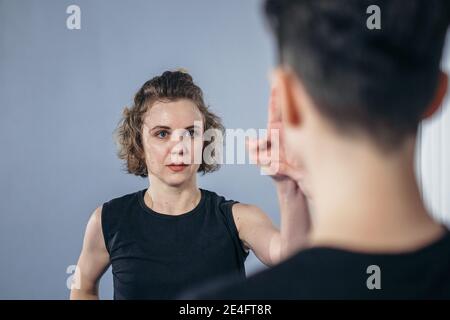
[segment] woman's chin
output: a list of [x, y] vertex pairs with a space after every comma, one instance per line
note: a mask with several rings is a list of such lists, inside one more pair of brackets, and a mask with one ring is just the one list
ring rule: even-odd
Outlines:
[[184, 173], [180, 173], [178, 174], [173, 174], [165, 179], [164, 179], [167, 185], [174, 187], [178, 187], [184, 184], [185, 184], [193, 179], [193, 175], [191, 174]]

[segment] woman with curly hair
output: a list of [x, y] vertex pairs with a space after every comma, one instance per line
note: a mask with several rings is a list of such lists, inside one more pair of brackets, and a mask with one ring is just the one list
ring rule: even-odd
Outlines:
[[[222, 277], [231, 276], [245, 278], [244, 262], [250, 248], [265, 265], [274, 265], [304, 244], [305, 235], [309, 225], [306, 207], [302, 192], [298, 191], [297, 184], [277, 179], [278, 193], [282, 194], [280, 203], [283, 207], [291, 200], [302, 204], [302, 208], [292, 206], [281, 218], [281, 231], [275, 228], [268, 216], [257, 207], [226, 199], [214, 192], [199, 188], [197, 184], [197, 172], [208, 173], [218, 169], [218, 163], [204, 160], [203, 152], [212, 142], [203, 137], [208, 130], [224, 131], [220, 119], [208, 109], [204, 101], [202, 92], [188, 73], [180, 71], [168, 71], [146, 82], [135, 95], [133, 107], [124, 109], [122, 119], [115, 133], [119, 148], [118, 157], [125, 161], [127, 173], [148, 178], [149, 184], [148, 188], [110, 200], [97, 208], [91, 216], [86, 228], [85, 236], [74, 279], [77, 285], [72, 287], [70, 299], [98, 299], [98, 283], [105, 271], [112, 265], [114, 289], [114, 299], [167, 299], [174, 298], [185, 289]], [[298, 232], [299, 225], [303, 225], [305, 233]]]

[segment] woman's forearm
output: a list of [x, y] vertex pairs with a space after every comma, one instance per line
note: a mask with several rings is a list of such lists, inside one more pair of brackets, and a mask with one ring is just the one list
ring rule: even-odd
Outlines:
[[70, 295], [70, 300], [99, 300], [99, 296], [98, 293], [94, 293], [83, 290], [76, 289], [72, 289]]
[[[307, 201], [298, 186], [293, 186], [277, 185], [277, 191], [280, 213], [280, 257], [282, 261], [287, 258], [299, 250], [307, 246], [309, 233], [311, 226], [311, 221]], [[291, 183], [296, 183], [292, 181]]]

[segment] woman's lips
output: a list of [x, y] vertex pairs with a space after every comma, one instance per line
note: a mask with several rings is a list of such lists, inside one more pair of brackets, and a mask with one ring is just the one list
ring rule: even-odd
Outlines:
[[179, 172], [185, 169], [188, 165], [186, 164], [171, 164], [173, 165], [168, 165], [167, 167], [174, 172]]

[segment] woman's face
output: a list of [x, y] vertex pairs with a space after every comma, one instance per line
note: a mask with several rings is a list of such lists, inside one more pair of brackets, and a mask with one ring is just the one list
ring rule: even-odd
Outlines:
[[196, 173], [202, 161], [203, 131], [203, 116], [192, 100], [184, 99], [179, 100], [166, 102], [157, 102], [153, 104], [144, 116], [143, 123], [143, 144], [147, 168], [149, 176], [154, 177], [166, 184], [172, 186], [179, 186], [195, 178]]

